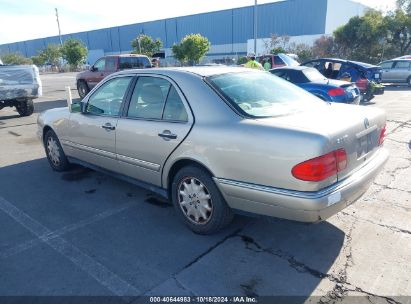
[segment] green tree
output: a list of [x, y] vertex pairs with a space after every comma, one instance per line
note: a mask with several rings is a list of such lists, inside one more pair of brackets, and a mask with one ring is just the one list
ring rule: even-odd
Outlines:
[[45, 65], [46, 61], [40, 54], [38, 55], [32, 56], [31, 59], [33, 63], [34, 64], [39, 67]]
[[397, 5], [397, 8], [400, 9], [401, 9], [408, 14], [411, 14], [411, 0], [398, 0], [396, 1]]
[[353, 60], [377, 62], [381, 59], [381, 49], [382, 51], [381, 39], [384, 35], [383, 22], [383, 14], [379, 11], [373, 10], [369, 10], [362, 17], [356, 16], [351, 18], [347, 24], [337, 28], [333, 35], [335, 42], [339, 47], [340, 54], [345, 57]]
[[33, 64], [32, 60], [29, 58], [24, 57], [24, 56], [19, 53], [8, 53], [1, 56], [3, 63], [3, 64], [8, 65], [28, 65]]
[[60, 64], [60, 58], [62, 57], [62, 53], [60, 45], [54, 44], [48, 44], [46, 48], [41, 51], [39, 55], [40, 56], [45, 60], [45, 63], [55, 66], [59, 66]]
[[191, 34], [184, 37], [179, 44], [173, 45], [172, 50], [174, 57], [182, 63], [187, 62], [191, 65], [193, 65], [201, 60], [209, 50], [211, 45], [208, 39], [199, 34]]
[[388, 44], [387, 46], [386, 55], [391, 57], [403, 55], [409, 52], [411, 48], [411, 14], [406, 14], [403, 10], [399, 9], [394, 12], [392, 12], [386, 15], [383, 20], [383, 27], [385, 31], [385, 41], [381, 41]]
[[62, 57], [66, 60], [71, 67], [75, 69], [78, 68], [80, 64], [84, 62], [87, 56], [88, 51], [86, 47], [80, 40], [74, 39], [67, 39], [63, 44], [61, 48]]
[[142, 54], [143, 54], [150, 57], [155, 53], [160, 51], [163, 46], [163, 42], [159, 39], [153, 40], [153, 38], [149, 36], [144, 34], [141, 34], [138, 36], [133, 40], [132, 39], [131, 45], [134, 49], [133, 53]]

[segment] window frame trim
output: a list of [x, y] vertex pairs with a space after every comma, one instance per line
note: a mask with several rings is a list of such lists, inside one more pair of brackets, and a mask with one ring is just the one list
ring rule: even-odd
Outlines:
[[[84, 110], [82, 113], [85, 115], [90, 115], [102, 117], [106, 117], [117, 118], [121, 117], [125, 103], [126, 99], [127, 100], [130, 89], [130, 87], [133, 83], [134, 77], [133, 75], [116, 75], [115, 77], [111, 77], [105, 81], [100, 83], [98, 86], [96, 86], [92, 93], [87, 99], [87, 100], [84, 104]], [[130, 82], [122, 99], [121, 105], [119, 111], [117, 115], [111, 115], [97, 114], [89, 112], [87, 112], [87, 108], [90, 102], [90, 100], [99, 90], [101, 88], [107, 83], [113, 80], [117, 79], [118, 78], [131, 78]]]
[[[146, 121], [165, 122], [185, 124], [190, 124], [194, 123], [195, 119], [192, 109], [186, 97], [181, 89], [174, 81], [174, 80], [164, 75], [154, 74], [149, 73], [145, 74], [135, 74], [133, 83], [131, 89], [129, 86], [129, 91], [127, 97], [127, 99], [122, 110], [120, 118], [133, 120]], [[167, 93], [163, 107], [161, 117], [160, 119], [156, 118], [132, 117], [128, 115], [128, 111], [131, 103], [131, 99], [138, 81], [142, 77], [150, 77], [164, 79], [170, 83], [170, 87]], [[163, 119], [164, 111], [171, 88], [173, 85], [182, 102], [188, 117], [187, 121], [175, 120], [171, 120]]]

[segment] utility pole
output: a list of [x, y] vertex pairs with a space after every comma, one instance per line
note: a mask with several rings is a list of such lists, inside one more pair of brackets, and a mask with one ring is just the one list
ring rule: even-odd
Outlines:
[[55, 8], [56, 16], [56, 17], [58, 28], [60, 43], [61, 46], [62, 44], [61, 30], [60, 28], [59, 17], [57, 8]]
[[257, 0], [255, 0], [254, 9], [254, 53], [256, 57], [257, 55]]

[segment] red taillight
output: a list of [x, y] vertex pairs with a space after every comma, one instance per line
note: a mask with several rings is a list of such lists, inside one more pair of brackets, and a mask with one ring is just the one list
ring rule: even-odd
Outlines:
[[381, 130], [379, 138], [379, 145], [382, 145], [384, 141], [386, 133], [386, 125], [384, 125], [384, 126]]
[[301, 163], [294, 166], [292, 170], [292, 174], [295, 178], [306, 181], [321, 181], [329, 177], [337, 174], [337, 172], [344, 170], [347, 166], [347, 157], [345, 149], [339, 149], [316, 158], [311, 159]]
[[332, 96], [338, 96], [345, 95], [345, 93], [344, 89], [340, 88], [333, 88], [335, 89], [330, 89], [328, 92], [329, 95]]

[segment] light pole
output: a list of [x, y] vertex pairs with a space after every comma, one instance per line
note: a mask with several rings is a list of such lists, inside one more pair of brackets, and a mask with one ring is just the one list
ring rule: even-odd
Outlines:
[[62, 45], [61, 29], [60, 28], [59, 17], [57, 8], [55, 8], [56, 16], [57, 23], [58, 27], [59, 35], [60, 45]]
[[257, 0], [255, 0], [254, 9], [254, 53], [256, 57], [257, 55]]

